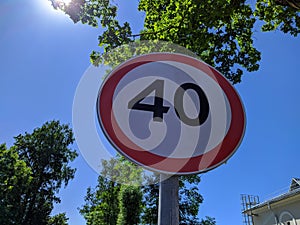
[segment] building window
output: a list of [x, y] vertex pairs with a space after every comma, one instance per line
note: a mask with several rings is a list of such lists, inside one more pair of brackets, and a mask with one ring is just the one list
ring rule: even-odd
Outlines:
[[280, 225], [297, 225], [296, 221], [291, 213], [287, 211], [283, 211], [280, 215], [279, 219]]

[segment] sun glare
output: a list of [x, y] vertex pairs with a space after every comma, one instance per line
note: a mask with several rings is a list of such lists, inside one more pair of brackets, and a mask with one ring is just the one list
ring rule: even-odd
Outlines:
[[40, 5], [40, 8], [41, 6], [46, 13], [47, 10], [47, 14], [50, 14], [56, 17], [57, 18], [62, 15], [64, 15], [65, 16], [60, 9], [62, 9], [70, 4], [72, 0], [37, 0]]
[[55, 2], [59, 4], [63, 4], [67, 5], [73, 0], [55, 0]]

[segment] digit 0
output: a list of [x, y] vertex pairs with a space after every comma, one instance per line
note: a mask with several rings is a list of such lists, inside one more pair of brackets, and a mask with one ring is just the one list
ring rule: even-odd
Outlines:
[[[176, 90], [174, 97], [174, 106], [176, 114], [181, 121], [186, 124], [192, 126], [197, 126], [201, 125], [205, 122], [208, 117], [209, 113], [209, 105], [208, 100], [205, 94], [201, 88], [197, 85], [192, 83], [184, 83], [178, 88]], [[195, 118], [189, 118], [186, 114], [184, 110], [183, 103], [183, 99], [185, 92], [190, 89], [196, 92], [198, 96], [200, 104], [200, 108], [198, 116]]]

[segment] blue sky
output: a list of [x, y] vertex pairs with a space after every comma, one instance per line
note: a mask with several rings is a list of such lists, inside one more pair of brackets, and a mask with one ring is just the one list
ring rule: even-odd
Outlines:
[[[255, 45], [262, 53], [261, 67], [258, 72], [246, 73], [241, 84], [235, 85], [244, 103], [247, 119], [246, 133], [243, 142], [237, 151], [227, 163], [201, 176], [200, 190], [205, 202], [200, 207], [200, 217], [210, 216], [216, 218], [218, 225], [242, 224], [240, 194], [253, 194], [265, 199], [281, 191], [287, 190], [292, 177], [300, 177], [299, 150], [298, 143], [300, 132], [300, 107], [299, 99], [300, 93], [299, 60], [300, 40], [278, 32], [262, 33], [257, 29], [255, 35]], [[90, 64], [89, 55], [91, 51], [97, 49], [97, 37], [100, 28], [94, 28], [79, 24], [74, 25], [70, 19], [62, 13], [52, 10], [45, 0], [0, 0], [0, 107], [0, 143], [4, 142], [11, 146], [13, 142], [13, 137], [26, 131], [31, 132], [33, 128], [40, 126], [45, 122], [54, 119], [58, 119], [65, 123], [72, 123], [72, 105], [76, 87], [81, 77]], [[71, 225], [80, 225], [85, 224], [77, 209], [83, 204], [83, 199], [88, 186], [95, 186], [97, 175], [79, 155], [72, 165], [78, 169], [75, 178], [68, 187], [60, 192], [62, 203], [55, 207], [54, 213], [66, 211]], [[142, 24], [142, 15], [132, 12], [138, 1], [122, 2], [118, 1], [121, 10], [120, 19], [126, 18], [133, 23], [137, 33]]]

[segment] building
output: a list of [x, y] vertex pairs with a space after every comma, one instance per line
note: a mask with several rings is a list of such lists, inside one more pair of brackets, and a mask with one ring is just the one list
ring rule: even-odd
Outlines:
[[300, 179], [293, 178], [288, 192], [264, 202], [259, 203], [259, 198], [256, 196], [242, 195], [242, 202], [244, 218], [244, 224], [249, 225], [300, 225]]

